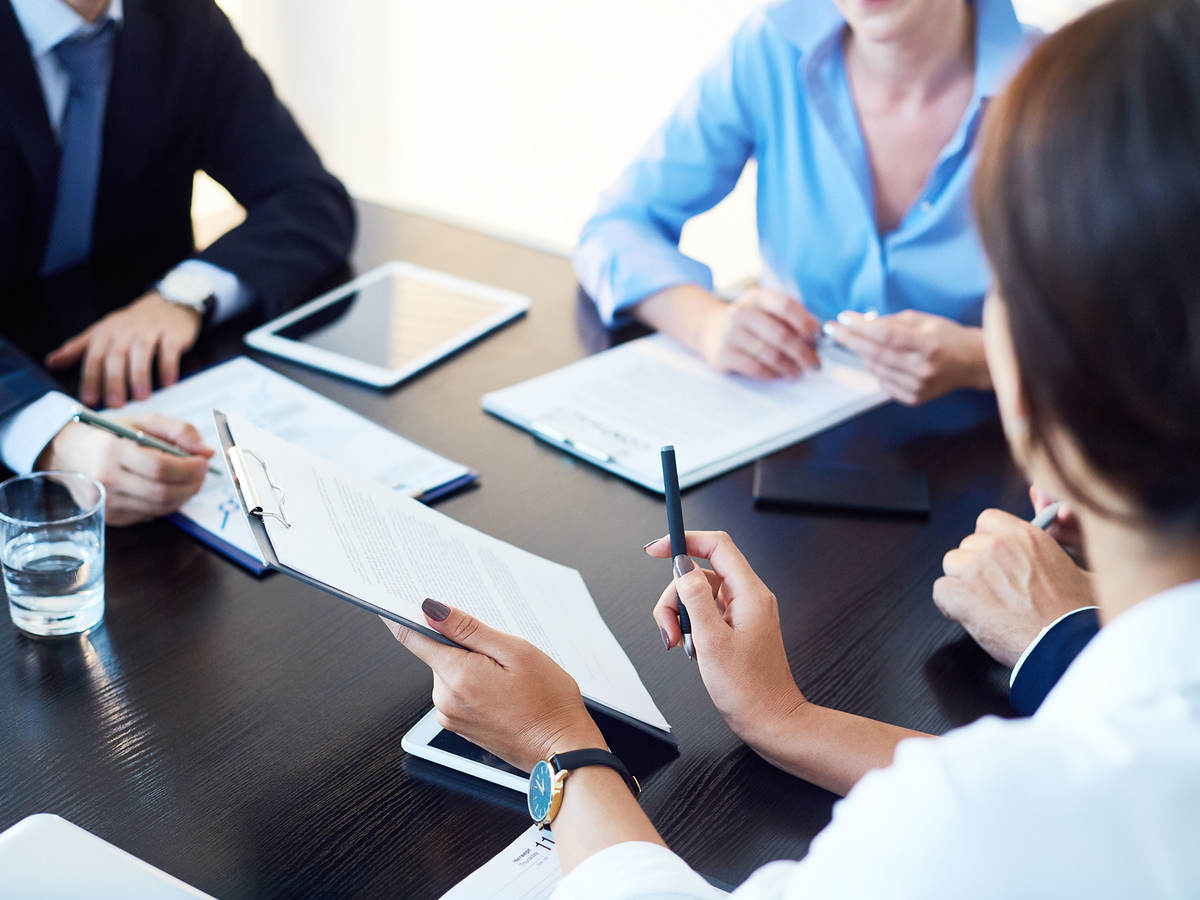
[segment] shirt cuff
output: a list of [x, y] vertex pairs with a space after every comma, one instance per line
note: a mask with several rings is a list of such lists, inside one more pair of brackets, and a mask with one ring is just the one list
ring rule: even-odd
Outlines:
[[1063, 614], [1044, 627], [1029, 645], [1025, 649], [1015, 664], [1011, 673], [1009, 684], [1011, 690], [1023, 665], [1044, 637], [1067, 618], [1084, 611], [1099, 609], [1095, 605], [1078, 608]]
[[713, 290], [712, 271], [705, 265], [684, 255], [674, 246], [646, 240], [639, 243], [615, 247], [594, 238], [579, 245], [573, 257], [574, 268], [580, 283], [592, 298], [605, 325], [611, 328], [619, 327], [632, 321], [632, 308], [647, 298], [668, 288], [683, 284], [695, 284], [706, 290]]
[[232, 318], [249, 307], [253, 299], [252, 291], [233, 273], [205, 261], [197, 259], [190, 259], [182, 262], [171, 271], [190, 272], [206, 280], [212, 287], [215, 303], [215, 307], [212, 322], [216, 324]]
[[645, 842], [626, 842], [605, 848], [586, 859], [561, 880], [552, 896], [552, 900], [621, 900], [657, 896], [669, 896], [673, 898], [713, 898], [725, 896], [722, 892], [711, 886], [676, 855], [662, 845]]
[[27, 474], [32, 471], [38, 457], [48, 444], [71, 419], [79, 407], [79, 402], [64, 394], [56, 391], [50, 391], [0, 422], [0, 459], [17, 474]]

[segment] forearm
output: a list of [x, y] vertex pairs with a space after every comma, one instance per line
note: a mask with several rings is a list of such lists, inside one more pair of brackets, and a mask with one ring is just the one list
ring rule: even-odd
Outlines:
[[711, 316], [721, 314], [729, 305], [698, 284], [679, 284], [649, 296], [634, 308], [634, 314], [639, 321], [699, 352], [703, 352], [706, 328]]
[[743, 736], [749, 746], [770, 763], [789, 773], [840, 795], [845, 795], [869, 770], [890, 766], [897, 744], [909, 738], [931, 736], [924, 733], [821, 706], [802, 700], [785, 716], [773, 716]]
[[964, 335], [960, 349], [962, 380], [961, 386], [981, 390], [992, 391], [992, 382], [985, 354], [982, 328], [963, 325]]

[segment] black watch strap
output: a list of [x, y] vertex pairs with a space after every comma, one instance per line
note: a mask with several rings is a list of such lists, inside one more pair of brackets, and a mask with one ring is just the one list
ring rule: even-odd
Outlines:
[[625, 781], [636, 799], [640, 794], [640, 785], [617, 756], [606, 749], [592, 748], [566, 752], [554, 755], [549, 761], [556, 772], [567, 771], [587, 766], [598, 765], [609, 767], [617, 771]]

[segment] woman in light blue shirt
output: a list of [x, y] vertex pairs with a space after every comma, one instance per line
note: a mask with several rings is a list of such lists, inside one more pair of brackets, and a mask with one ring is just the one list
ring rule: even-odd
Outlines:
[[[814, 347], [822, 323], [844, 314], [836, 337], [861, 356], [896, 399], [917, 404], [956, 387], [990, 387], [978, 325], [988, 274], [966, 204], [982, 110], [1023, 56], [1030, 39], [1007, 0], [790, 0], [751, 15], [609, 191], [583, 230], [574, 260], [578, 277], [610, 326], [637, 318], [702, 353], [716, 368], [766, 378], [796, 375], [818, 363]], [[730, 193], [750, 158], [757, 161], [757, 221], [763, 268], [759, 284], [730, 305], [713, 296], [711, 270], [677, 248], [683, 224]]]

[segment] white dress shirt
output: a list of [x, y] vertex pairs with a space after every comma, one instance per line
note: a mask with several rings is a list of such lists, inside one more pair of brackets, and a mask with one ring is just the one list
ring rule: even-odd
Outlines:
[[[738, 898], [981, 898], [1072, 897], [1105, 898], [1200, 897], [1200, 580], [1165, 591], [1118, 616], [1087, 645], [1032, 718], [1012, 721], [988, 717], [938, 739], [910, 739], [899, 744], [893, 766], [869, 773], [835, 809], [832, 821], [812, 844], [805, 860], [769, 863], [751, 876], [733, 895]], [[711, 897], [715, 892], [678, 857], [656, 844], [624, 843], [594, 854], [561, 881], [555, 898]]]

